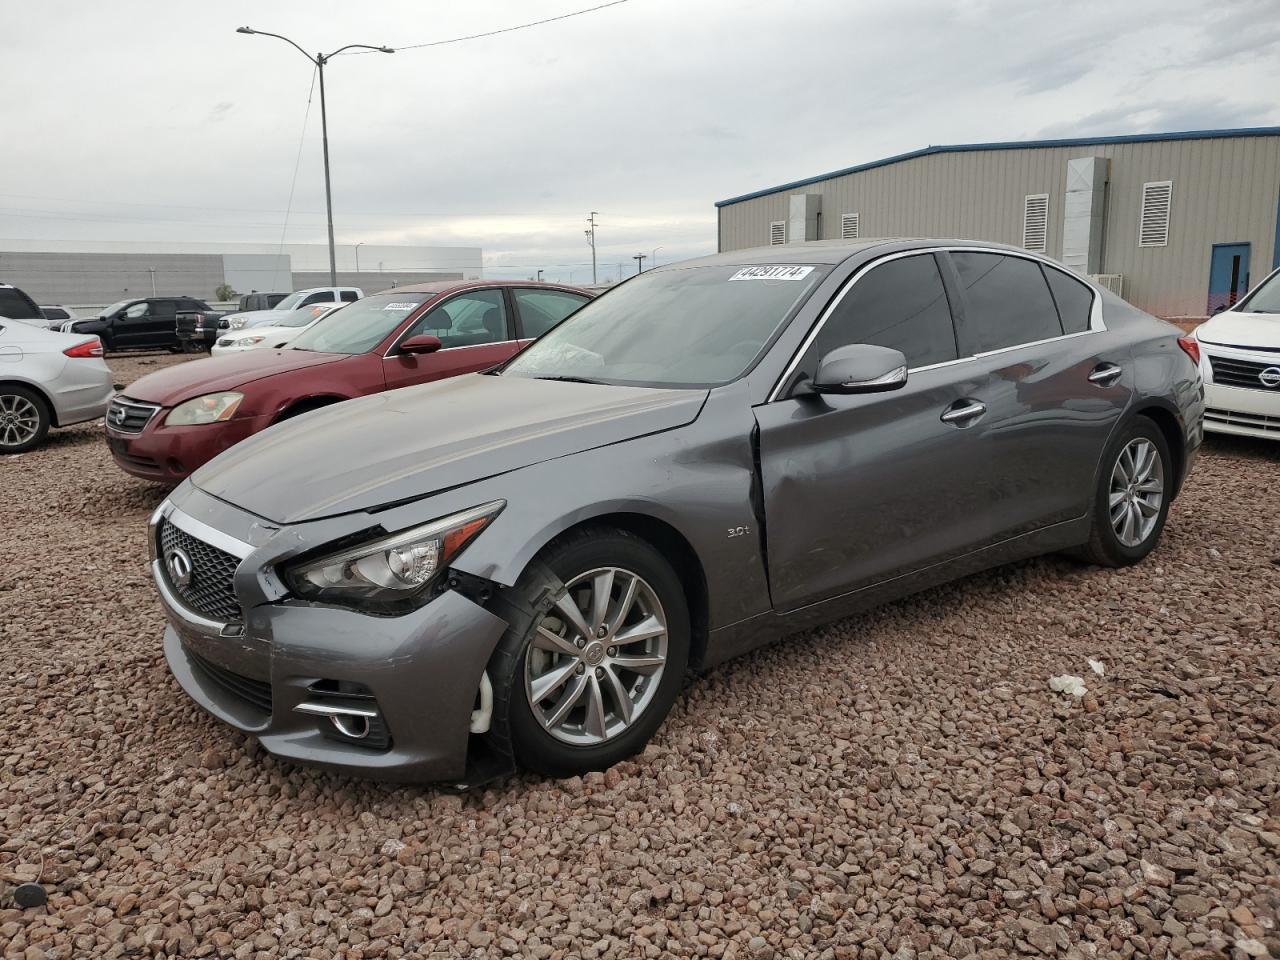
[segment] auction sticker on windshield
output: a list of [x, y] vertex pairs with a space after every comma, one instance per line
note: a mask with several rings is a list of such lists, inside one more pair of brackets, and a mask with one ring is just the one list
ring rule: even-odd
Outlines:
[[393, 302], [388, 304], [382, 309], [389, 311], [395, 310], [398, 311], [409, 311], [417, 307], [418, 303], [398, 302]]
[[814, 270], [812, 266], [767, 265], [761, 266], [743, 267], [727, 279], [731, 281], [748, 280], [801, 280]]

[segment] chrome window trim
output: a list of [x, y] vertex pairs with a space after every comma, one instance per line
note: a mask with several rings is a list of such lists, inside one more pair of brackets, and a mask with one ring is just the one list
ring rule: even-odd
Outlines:
[[780, 399], [783, 386], [790, 378], [833, 312], [856, 283], [873, 269], [891, 261], [924, 254], [967, 252], [992, 254], [1021, 258], [1066, 274], [1071, 279], [1085, 286], [1093, 295], [1090, 316], [1090, 329], [1020, 344], [918, 367], [909, 367], [908, 374], [950, 366], [1033, 346], [1042, 345], [1106, 330], [1101, 305], [1101, 290], [1096, 285], [1070, 272], [1046, 257], [1030, 252], [991, 247], [963, 245], [959, 246], [930, 246], [901, 251], [877, 258], [860, 268], [846, 282], [833, 298], [799, 346], [766, 397], [766, 403]]

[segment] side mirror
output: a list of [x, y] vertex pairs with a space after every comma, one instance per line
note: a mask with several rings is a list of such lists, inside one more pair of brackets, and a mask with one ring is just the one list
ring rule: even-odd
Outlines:
[[433, 353], [441, 349], [442, 341], [436, 336], [425, 334], [421, 334], [406, 339], [399, 345], [399, 349], [402, 353], [416, 355]]
[[852, 344], [833, 349], [822, 358], [816, 375], [807, 385], [812, 392], [819, 394], [854, 394], [892, 391], [903, 387], [907, 381], [907, 360], [899, 350], [870, 344]]

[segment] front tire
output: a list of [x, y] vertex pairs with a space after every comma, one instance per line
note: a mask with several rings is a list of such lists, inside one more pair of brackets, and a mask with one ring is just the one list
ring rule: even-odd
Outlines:
[[1172, 460], [1165, 436], [1151, 420], [1140, 416], [1119, 432], [1109, 445], [1102, 461], [1095, 498], [1090, 539], [1079, 551], [1083, 559], [1104, 566], [1117, 567], [1135, 564], [1145, 558], [1158, 544], [1167, 516], [1174, 486]]
[[0, 454], [21, 454], [33, 449], [43, 441], [52, 422], [49, 409], [42, 397], [30, 389], [15, 385], [0, 386]]
[[495, 705], [492, 734], [497, 747], [510, 750], [521, 767], [552, 776], [569, 776], [605, 769], [641, 751], [667, 715], [681, 687], [690, 651], [690, 623], [686, 600], [678, 578], [654, 546], [627, 531], [611, 528], [582, 529], [554, 542], [535, 559], [516, 584], [498, 602], [510, 625], [490, 663]]

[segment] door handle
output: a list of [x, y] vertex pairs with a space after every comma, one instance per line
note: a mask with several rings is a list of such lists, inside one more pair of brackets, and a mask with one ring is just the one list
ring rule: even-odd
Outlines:
[[1121, 376], [1123, 372], [1118, 365], [1107, 362], [1098, 364], [1088, 376], [1090, 382], [1101, 387], [1107, 387], [1113, 385]]
[[962, 428], [970, 425], [985, 415], [987, 408], [983, 403], [972, 400], [958, 400], [944, 411], [940, 418], [942, 422]]

